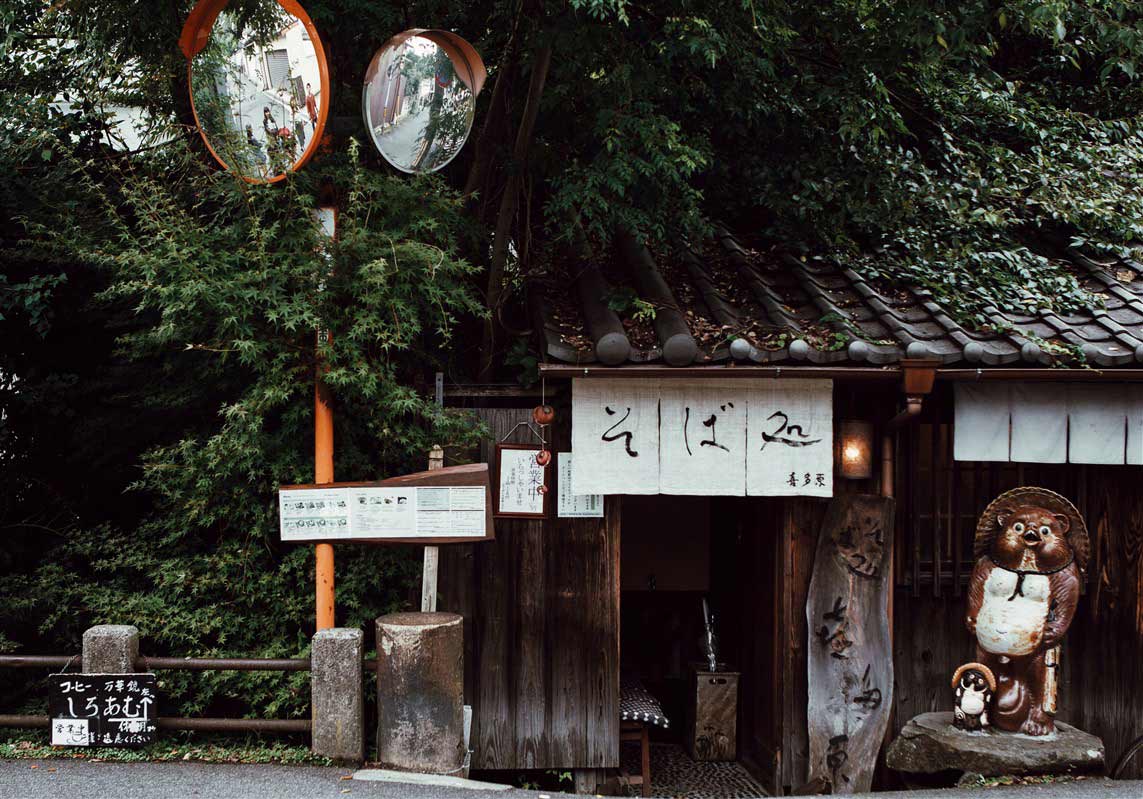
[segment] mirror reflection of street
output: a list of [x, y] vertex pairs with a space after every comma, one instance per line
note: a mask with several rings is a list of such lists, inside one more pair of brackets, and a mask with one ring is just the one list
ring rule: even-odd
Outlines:
[[470, 87], [471, 75], [459, 75], [447, 52], [435, 42], [422, 36], [413, 36], [379, 52], [370, 66], [364, 91], [363, 110], [366, 125], [378, 149], [390, 164], [406, 172], [427, 172], [442, 168], [461, 150], [471, 128], [475, 109], [475, 99]]
[[316, 129], [320, 105], [320, 75], [317, 54], [304, 25], [276, 3], [267, 0], [254, 16], [245, 21], [240, 31], [238, 20], [228, 10], [219, 16], [206, 47], [193, 59], [191, 81], [195, 111], [207, 142], [227, 166], [245, 177], [267, 180], [292, 169], [306, 150]]

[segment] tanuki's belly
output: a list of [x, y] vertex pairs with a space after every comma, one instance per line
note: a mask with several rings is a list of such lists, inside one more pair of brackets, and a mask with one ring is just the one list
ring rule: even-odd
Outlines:
[[1017, 592], [1018, 574], [995, 567], [986, 582], [982, 606], [977, 618], [976, 633], [978, 642], [984, 650], [996, 654], [1019, 656], [1029, 654], [1039, 646], [1050, 603], [1050, 591], [1049, 578], [1044, 575], [1026, 575]]

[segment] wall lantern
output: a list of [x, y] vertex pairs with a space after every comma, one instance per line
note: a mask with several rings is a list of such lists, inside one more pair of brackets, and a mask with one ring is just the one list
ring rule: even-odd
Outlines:
[[872, 476], [873, 460], [873, 425], [869, 422], [854, 420], [842, 420], [838, 427], [837, 466], [840, 477], [847, 479], [867, 479]]
[[225, 168], [254, 183], [273, 183], [284, 179], [287, 172], [298, 170], [313, 156], [322, 138], [329, 110], [330, 84], [325, 52], [314, 24], [296, 0], [259, 0], [231, 8], [226, 0], [199, 0], [188, 17], [178, 43], [188, 62], [188, 82], [196, 125], [211, 155]]
[[435, 172], [447, 165], [461, 150], [470, 133], [475, 113], [475, 99], [483, 87], [487, 73], [480, 56], [468, 42], [456, 34], [441, 30], [411, 29], [394, 36], [376, 52], [366, 72], [362, 100], [362, 110], [365, 126], [376, 148], [391, 166], [408, 173]]

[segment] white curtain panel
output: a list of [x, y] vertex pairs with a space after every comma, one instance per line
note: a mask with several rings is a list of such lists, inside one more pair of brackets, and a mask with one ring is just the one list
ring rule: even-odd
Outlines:
[[1061, 383], [959, 383], [955, 388], [954, 458], [961, 461], [1004, 461], [1034, 463], [1117, 464], [1143, 465], [1143, 386], [1128, 384]]
[[1008, 461], [1010, 452], [1010, 432], [1011, 402], [1010, 383], [962, 383], [955, 384], [954, 459], [961, 461]]
[[660, 382], [660, 493], [678, 495], [744, 495], [746, 491], [747, 405], [748, 392], [742, 380], [705, 380], [701, 382], [665, 379]]
[[1068, 449], [1070, 463], [1087, 464], [1124, 464], [1128, 412], [1127, 391], [1124, 385], [1069, 384], [1068, 389], [1069, 444]]
[[1067, 426], [1068, 394], [1065, 386], [1061, 384], [1038, 383], [1034, 384], [1013, 383], [1011, 387], [1011, 443], [1010, 460], [1016, 462], [1045, 463], [1065, 463], [1067, 459]]
[[659, 494], [659, 409], [660, 381], [652, 379], [606, 378], [573, 380], [572, 419], [572, 476], [576, 491], [583, 494]]
[[1143, 388], [1132, 385], [1124, 385], [1125, 405], [1128, 417], [1127, 422], [1126, 445], [1126, 464], [1131, 465], [1143, 465]]
[[748, 424], [749, 437], [746, 462], [747, 494], [753, 496], [787, 496], [796, 495], [829, 497], [833, 496], [833, 385], [831, 380], [772, 380], [752, 381], [749, 399]]

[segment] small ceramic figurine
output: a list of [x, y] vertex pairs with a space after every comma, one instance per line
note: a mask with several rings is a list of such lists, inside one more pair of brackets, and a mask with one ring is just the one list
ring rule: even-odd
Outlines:
[[967, 626], [977, 639], [977, 661], [995, 674], [996, 688], [989, 714], [990, 722], [1000, 729], [1035, 736], [1049, 735], [1054, 729], [1055, 680], [1050, 668], [1058, 660], [1058, 647], [1075, 614], [1089, 547], [1086, 526], [1076, 507], [1064, 497], [1042, 488], [1019, 488], [1004, 493], [987, 507], [978, 524], [975, 545], [976, 562], [969, 588]]
[[952, 679], [955, 700], [954, 709], [954, 726], [961, 730], [978, 731], [988, 727], [990, 723], [988, 713], [992, 698], [996, 690], [996, 678], [990, 669], [983, 664], [972, 662], [959, 666]]

